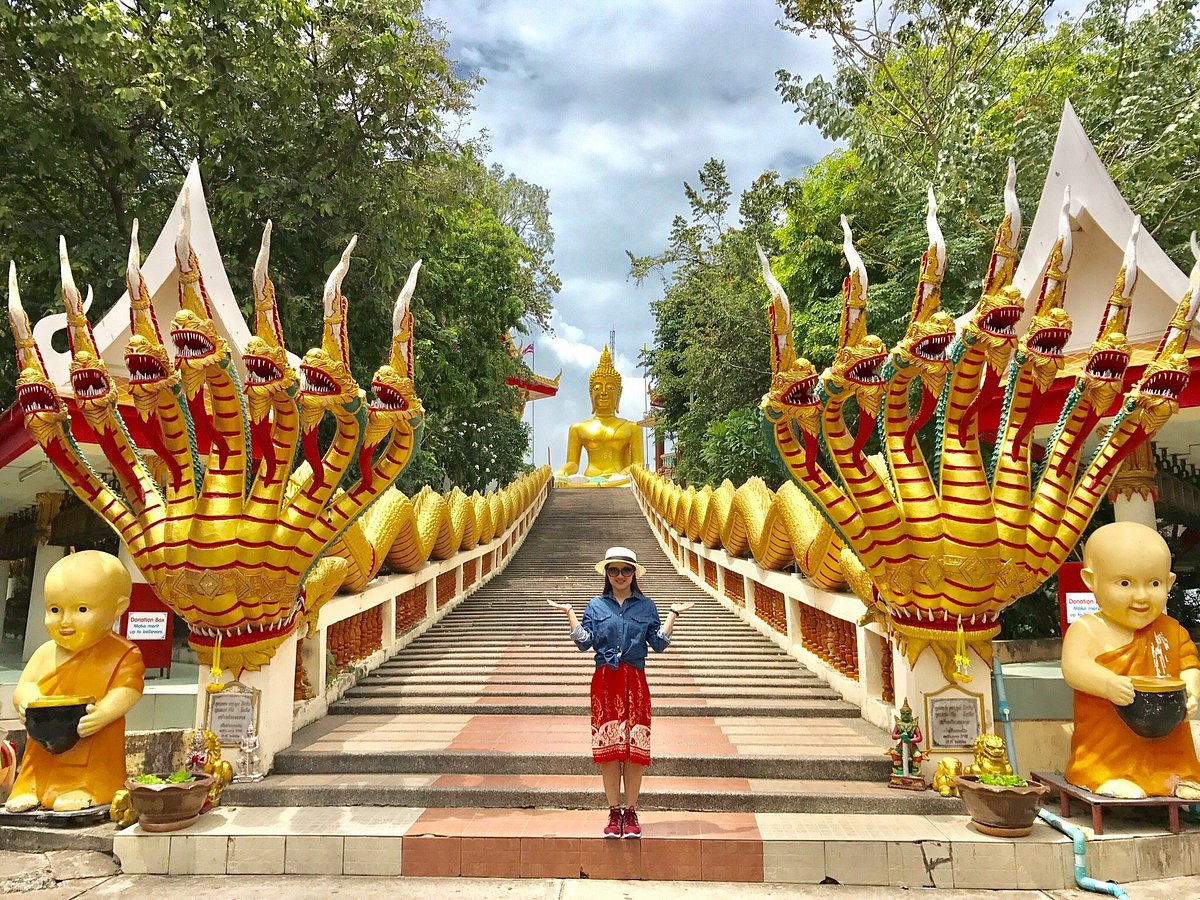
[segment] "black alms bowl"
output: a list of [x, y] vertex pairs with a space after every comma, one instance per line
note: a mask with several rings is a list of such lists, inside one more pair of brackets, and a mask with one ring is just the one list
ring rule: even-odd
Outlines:
[[1169, 676], [1134, 676], [1132, 680], [1136, 698], [1130, 705], [1116, 707], [1117, 712], [1128, 727], [1136, 734], [1144, 738], [1161, 738], [1171, 733], [1187, 717], [1187, 702], [1185, 685], [1180, 678]]
[[62, 696], [45, 696], [31, 702], [26, 709], [25, 724], [28, 736], [48, 752], [57, 755], [70, 750], [80, 740], [77, 729], [80, 720], [86, 713], [87, 706], [95, 702], [92, 697]]

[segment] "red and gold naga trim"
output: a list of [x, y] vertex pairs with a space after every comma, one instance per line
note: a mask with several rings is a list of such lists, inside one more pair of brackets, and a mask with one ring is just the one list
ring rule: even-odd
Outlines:
[[[115, 490], [98, 477], [72, 439], [65, 405], [48, 377], [20, 301], [15, 266], [10, 269], [9, 306], [20, 372], [16, 393], [27, 427], [75, 493], [120, 534], [134, 561], [161, 599], [188, 623], [190, 642], [206, 664], [219, 637], [224, 665], [234, 672], [263, 666], [303, 619], [314, 621], [315, 609], [341, 584], [321, 570], [319, 597], [306, 592], [306, 579], [335, 541], [395, 537], [403, 525], [363, 530], [359, 521], [370, 505], [389, 489], [417, 448], [424, 416], [412, 379], [412, 318], [408, 306], [415, 289], [418, 263], [396, 302], [389, 359], [372, 380], [372, 399], [365, 403], [350, 373], [343, 280], [349, 263], [353, 240], [325, 285], [323, 345], [306, 355], [298, 378], [285, 351], [274, 289], [267, 274], [270, 242], [269, 222], [254, 275], [255, 333], [243, 354], [248, 377], [243, 387], [228, 345], [218, 332], [200, 264], [189, 238], [189, 209], [185, 198], [175, 250], [180, 310], [169, 326], [174, 361], [165, 346], [141, 271], [135, 222], [126, 276], [131, 300], [131, 338], [125, 349], [132, 398], [158, 462], [158, 478], [142, 460], [121, 419], [115, 387], [100, 356], [63, 246], [60, 251], [71, 354], [70, 379], [75, 400], [117, 477]], [[323, 455], [315, 451], [317, 426], [327, 412], [337, 420], [337, 436]], [[349, 549], [355, 585], [374, 575], [379, 564]], [[303, 445], [308, 465], [293, 474], [294, 449]], [[343, 485], [356, 454], [360, 476]], [[380, 563], [391, 547], [390, 541], [375, 553]], [[210, 448], [202, 466], [198, 446]]]

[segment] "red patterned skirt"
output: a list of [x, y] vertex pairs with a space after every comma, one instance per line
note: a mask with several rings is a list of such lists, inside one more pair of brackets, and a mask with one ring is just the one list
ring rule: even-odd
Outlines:
[[623, 663], [615, 670], [603, 665], [596, 668], [591, 684], [591, 708], [592, 754], [596, 763], [626, 760], [647, 767], [650, 763], [651, 700], [644, 671]]

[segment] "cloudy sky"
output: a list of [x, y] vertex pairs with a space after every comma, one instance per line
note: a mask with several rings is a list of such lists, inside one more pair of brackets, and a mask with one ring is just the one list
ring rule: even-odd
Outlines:
[[554, 333], [537, 335], [533, 366], [548, 377], [562, 370], [560, 395], [528, 405], [525, 419], [534, 421], [533, 456], [541, 464], [549, 449], [553, 467], [563, 465], [568, 424], [591, 416], [586, 383], [612, 328], [616, 330], [616, 365], [625, 380], [620, 415], [639, 420], [646, 406], [637, 352], [654, 337], [650, 304], [661, 295], [661, 284], [631, 282], [625, 250], [646, 256], [664, 250], [672, 217], [687, 210], [682, 188], [711, 156], [725, 161], [735, 197], [769, 168], [791, 178], [830, 149], [815, 130], [803, 125], [775, 93], [776, 69], [809, 74], [830, 69], [828, 50], [822, 43], [788, 34], [775, 26], [778, 6], [771, 0], [604, 0], [587, 4], [546, 0], [427, 0], [426, 12], [446, 26], [451, 56], [461, 68], [477, 71], [485, 80], [465, 133], [487, 132], [492, 150], [489, 161], [549, 190], [556, 263], [564, 287], [555, 300]]

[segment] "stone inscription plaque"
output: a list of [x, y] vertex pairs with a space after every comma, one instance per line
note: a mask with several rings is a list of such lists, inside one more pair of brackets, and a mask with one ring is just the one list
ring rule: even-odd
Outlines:
[[225, 686], [224, 690], [208, 695], [205, 727], [215, 735], [222, 746], [239, 746], [253, 724], [257, 731], [257, 690], [235, 682]]
[[929, 737], [930, 746], [939, 749], [969, 749], [981, 732], [981, 703], [979, 698], [970, 696], [927, 697]]

